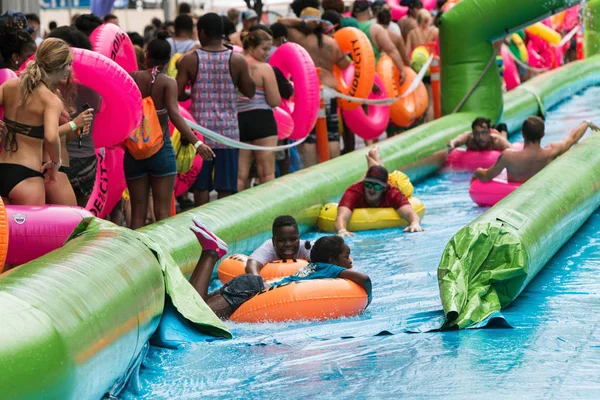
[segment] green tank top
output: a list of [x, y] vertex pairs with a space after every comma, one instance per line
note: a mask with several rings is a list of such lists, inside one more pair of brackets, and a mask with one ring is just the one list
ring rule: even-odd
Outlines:
[[375, 44], [372, 38], [370, 33], [370, 29], [374, 21], [370, 20], [368, 21], [362, 22], [358, 22], [358, 26], [361, 31], [366, 35], [370, 42], [374, 51], [375, 61], [376, 65], [379, 60], [381, 54], [380, 50]]

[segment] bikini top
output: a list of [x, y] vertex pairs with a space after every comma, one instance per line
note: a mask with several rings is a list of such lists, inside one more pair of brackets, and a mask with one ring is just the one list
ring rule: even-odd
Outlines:
[[4, 121], [7, 129], [7, 133], [3, 143], [3, 150], [8, 151], [16, 152], [18, 149], [18, 144], [16, 138], [16, 134], [20, 134], [34, 138], [42, 140], [44, 139], [44, 125], [37, 126], [33, 126], [21, 123], [4, 118]]

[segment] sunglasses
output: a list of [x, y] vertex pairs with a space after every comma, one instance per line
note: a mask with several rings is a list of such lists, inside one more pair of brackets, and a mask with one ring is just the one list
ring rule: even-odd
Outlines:
[[379, 191], [383, 190], [387, 187], [386, 186], [381, 184], [368, 181], [364, 181], [363, 183], [366, 188], [369, 189], [373, 189]]

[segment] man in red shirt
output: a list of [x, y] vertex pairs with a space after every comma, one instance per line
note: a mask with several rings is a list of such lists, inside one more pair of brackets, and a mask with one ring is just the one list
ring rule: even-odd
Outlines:
[[409, 226], [402, 231], [407, 232], [421, 232], [424, 230], [420, 225], [420, 218], [412, 208], [407, 198], [395, 187], [388, 184], [388, 172], [386, 168], [381, 165], [371, 165], [363, 181], [351, 185], [345, 192], [339, 204], [335, 226], [339, 237], [354, 235], [346, 229], [349, 220], [355, 208], [394, 208], [402, 218], [409, 222]]

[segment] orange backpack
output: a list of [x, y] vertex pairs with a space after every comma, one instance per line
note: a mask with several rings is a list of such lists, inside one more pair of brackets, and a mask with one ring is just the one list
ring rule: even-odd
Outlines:
[[149, 95], [142, 99], [142, 112], [143, 110], [142, 120], [140, 124], [125, 142], [126, 147], [131, 156], [137, 160], [141, 160], [149, 158], [158, 152], [162, 147], [164, 143], [163, 131], [159, 121], [155, 106], [151, 96], [152, 88], [159, 70], [155, 67], [152, 71], [152, 78]]

